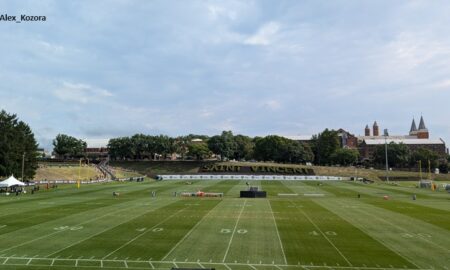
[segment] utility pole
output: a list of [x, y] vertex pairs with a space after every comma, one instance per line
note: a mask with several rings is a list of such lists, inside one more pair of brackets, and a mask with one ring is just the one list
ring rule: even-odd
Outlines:
[[21, 181], [24, 181], [24, 165], [25, 151], [22, 156], [22, 166], [21, 175], [22, 173]]

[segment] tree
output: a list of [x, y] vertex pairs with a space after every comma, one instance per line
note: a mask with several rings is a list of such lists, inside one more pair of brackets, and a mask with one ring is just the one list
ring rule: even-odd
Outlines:
[[332, 156], [340, 146], [338, 132], [334, 130], [325, 129], [323, 132], [313, 136], [311, 143], [311, 147], [314, 154], [314, 163], [321, 165], [327, 165], [332, 164]]
[[426, 168], [427, 171], [428, 167], [428, 162], [430, 162], [430, 166], [431, 168], [435, 168], [438, 166], [438, 162], [439, 156], [434, 152], [428, 149], [424, 148], [419, 148], [412, 152], [410, 162], [411, 166], [417, 166], [418, 162], [420, 161], [422, 168]]
[[21, 176], [22, 166], [22, 160], [23, 158], [25, 163], [24, 170], [24, 178], [31, 179], [34, 177], [37, 167], [37, 149], [38, 147], [32, 131], [26, 123], [18, 120], [16, 115], [11, 115], [3, 110], [0, 113], [0, 176], [8, 176], [13, 174], [17, 176]]
[[297, 163], [303, 163], [312, 161], [314, 157], [310, 147], [303, 144], [297, 141], [286, 139], [284, 147], [280, 149], [282, 152], [281, 157], [282, 155], [282, 162]]
[[189, 155], [194, 157], [198, 160], [202, 160], [210, 155], [210, 151], [207, 144], [205, 143], [190, 143], [188, 147], [188, 153]]
[[130, 159], [134, 157], [135, 153], [134, 154], [134, 149], [132, 141], [129, 137], [122, 137], [118, 138], [113, 138], [109, 140], [108, 145], [108, 150], [109, 154], [112, 159]]
[[274, 135], [270, 135], [263, 138], [255, 138], [255, 145], [254, 156], [257, 160], [266, 161], [286, 162], [291, 163], [299, 163], [311, 161], [313, 158], [313, 154], [310, 148], [296, 141], [290, 140], [286, 138]]
[[83, 156], [84, 153], [87, 146], [87, 143], [81, 140], [71, 136], [63, 134], [58, 134], [54, 140], [53, 139], [53, 144], [54, 148], [53, 151], [64, 158], [74, 158]]
[[342, 149], [337, 149], [331, 156], [331, 160], [332, 160], [334, 164], [338, 164], [340, 165], [347, 166], [355, 164], [359, 159], [359, 154], [358, 150], [341, 148]]
[[[411, 155], [410, 150], [408, 146], [402, 143], [397, 144], [392, 142], [387, 145], [388, 161], [388, 167], [407, 167], [410, 161]], [[385, 145], [377, 145], [374, 151], [373, 158], [375, 164], [382, 165], [386, 163]]]
[[221, 156], [222, 159], [229, 159], [229, 158], [234, 156], [236, 149], [236, 142], [235, 144], [233, 133], [230, 131], [223, 131], [221, 135], [217, 135], [212, 137], [208, 140], [208, 146], [211, 151], [216, 154]]
[[236, 135], [235, 137], [234, 135], [234, 140], [236, 147], [234, 155], [235, 160], [243, 160], [241, 159], [249, 160], [253, 158], [253, 154], [255, 145], [251, 138], [247, 136], [241, 135]]

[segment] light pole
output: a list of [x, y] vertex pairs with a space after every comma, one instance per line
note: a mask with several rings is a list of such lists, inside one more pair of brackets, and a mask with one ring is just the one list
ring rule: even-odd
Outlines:
[[386, 180], [389, 184], [389, 174], [388, 161], [387, 144], [388, 130], [386, 129], [384, 129], [385, 145], [385, 154], [386, 170]]

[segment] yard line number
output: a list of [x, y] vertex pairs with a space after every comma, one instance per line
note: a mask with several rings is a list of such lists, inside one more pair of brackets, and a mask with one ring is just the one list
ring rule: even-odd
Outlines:
[[[231, 233], [233, 231], [230, 229], [224, 229], [224, 228], [220, 230], [220, 233], [225, 234]], [[236, 232], [239, 234], [246, 234], [248, 231], [245, 229], [238, 229]]]

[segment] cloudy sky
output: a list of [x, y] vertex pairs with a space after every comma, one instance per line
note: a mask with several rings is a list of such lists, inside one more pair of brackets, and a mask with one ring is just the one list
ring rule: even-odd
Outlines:
[[406, 135], [414, 116], [417, 123], [422, 113], [432, 138], [442, 137], [450, 144], [450, 3], [446, 1], [350, 1], [297, 1], [231, 1], [146, 1], [43, 1], [0, 1], [0, 14], [46, 16], [46, 22], [25, 22], [19, 23], [0, 21], [0, 108], [16, 115], [31, 126], [40, 144], [48, 147], [56, 134], [63, 133], [85, 139], [96, 139], [131, 135], [135, 133], [179, 135], [191, 133], [213, 135], [225, 130], [250, 135], [306, 135], [318, 133], [325, 128], [344, 128], [357, 135], [362, 134], [364, 126], [377, 120], [382, 130], [388, 127], [390, 134]]

